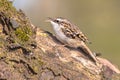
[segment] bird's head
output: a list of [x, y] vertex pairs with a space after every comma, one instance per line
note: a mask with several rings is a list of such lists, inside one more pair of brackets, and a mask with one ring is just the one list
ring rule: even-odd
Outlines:
[[58, 25], [62, 25], [64, 23], [69, 24], [70, 22], [66, 19], [61, 17], [53, 18], [48, 17], [47, 23], [48, 22], [50, 22], [53, 26]]

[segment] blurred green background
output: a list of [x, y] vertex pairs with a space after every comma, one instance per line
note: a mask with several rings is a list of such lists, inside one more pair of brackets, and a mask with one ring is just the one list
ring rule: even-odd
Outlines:
[[93, 44], [88, 45], [92, 51], [102, 53], [102, 57], [103, 57], [109, 60], [120, 67], [120, 27], [120, 0], [15, 0], [13, 3], [16, 8], [18, 9], [22, 9], [27, 15], [30, 19], [33, 24], [45, 30], [53, 32], [52, 28], [50, 24], [45, 22], [45, 21], [47, 18], [48, 17], [63, 17], [68, 19], [73, 23], [80, 27], [84, 34], [85, 33], [92, 43]]

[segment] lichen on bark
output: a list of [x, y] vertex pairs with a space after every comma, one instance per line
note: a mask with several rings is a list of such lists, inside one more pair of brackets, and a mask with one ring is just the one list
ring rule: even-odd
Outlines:
[[25, 49], [24, 50], [32, 52], [29, 50], [32, 50], [31, 48], [29, 49], [28, 46], [34, 45], [35, 47], [35, 41], [33, 40], [33, 36], [35, 35], [33, 27], [30, 26], [32, 26], [30, 22], [29, 21], [29, 20], [22, 10], [17, 11], [12, 5], [11, 3], [10, 3], [6, 0], [1, 0], [0, 3], [0, 7], [1, 5], [0, 9], [1, 23], [3, 27], [3, 33], [8, 36], [7, 37], [6, 39], [12, 42], [8, 42], [8, 44], [4, 44], [10, 48], [16, 48], [14, 47], [19, 48], [17, 47], [21, 48]]

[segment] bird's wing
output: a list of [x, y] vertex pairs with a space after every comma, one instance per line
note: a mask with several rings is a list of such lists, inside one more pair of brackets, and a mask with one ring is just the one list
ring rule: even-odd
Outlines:
[[71, 38], [72, 39], [78, 39], [84, 42], [89, 42], [87, 37], [83, 34], [77, 26], [71, 24], [67, 24], [64, 23], [61, 25], [65, 27], [63, 28], [61, 28], [61, 29], [67, 37]]

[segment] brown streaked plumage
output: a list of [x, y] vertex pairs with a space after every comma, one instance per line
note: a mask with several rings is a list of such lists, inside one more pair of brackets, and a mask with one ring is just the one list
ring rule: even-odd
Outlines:
[[66, 45], [70, 46], [71, 47], [75, 47], [75, 48], [79, 47], [83, 49], [83, 51], [87, 53], [95, 63], [97, 63], [97, 59], [96, 58], [93, 54], [91, 50], [86, 46], [85, 42], [89, 42], [89, 41], [85, 35], [81, 32], [79, 28], [70, 22], [69, 20], [59, 17], [60, 18], [54, 18], [56, 19], [50, 18], [49, 19], [49, 20], [51, 23], [55, 32], [56, 38], [60, 41]]

